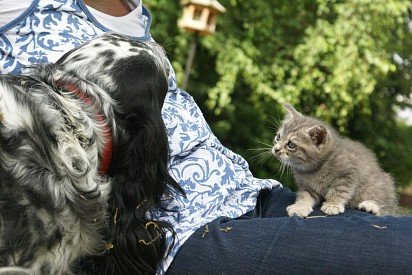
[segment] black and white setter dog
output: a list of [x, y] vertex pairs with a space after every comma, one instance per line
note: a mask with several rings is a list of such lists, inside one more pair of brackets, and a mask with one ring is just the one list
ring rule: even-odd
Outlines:
[[89, 267], [94, 273], [119, 274], [153, 273], [157, 265], [167, 252], [165, 241], [165, 232], [174, 230], [169, 224], [151, 220], [149, 210], [160, 205], [160, 198], [166, 190], [184, 193], [167, 171], [168, 153], [168, 140], [160, 112], [168, 88], [167, 79], [169, 64], [161, 47], [152, 42], [131, 41], [117, 34], [110, 33], [102, 36], [68, 52], [57, 63], [36, 67], [28, 74], [20, 76], [0, 75], [0, 272], [26, 271], [33, 274], [66, 274], [75, 273], [79, 262], [91, 262]]

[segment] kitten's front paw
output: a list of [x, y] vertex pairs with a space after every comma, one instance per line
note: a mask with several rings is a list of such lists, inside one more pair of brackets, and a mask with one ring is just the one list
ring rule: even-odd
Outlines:
[[375, 215], [380, 216], [380, 208], [375, 201], [370, 200], [366, 200], [358, 204], [357, 208], [360, 210], [371, 213]]
[[344, 205], [333, 204], [328, 202], [324, 202], [321, 208], [321, 211], [328, 215], [336, 215], [344, 212], [345, 210], [345, 209]]
[[313, 210], [313, 209], [311, 206], [303, 204], [292, 204], [286, 208], [286, 210], [289, 216], [297, 216], [302, 218], [306, 218]]

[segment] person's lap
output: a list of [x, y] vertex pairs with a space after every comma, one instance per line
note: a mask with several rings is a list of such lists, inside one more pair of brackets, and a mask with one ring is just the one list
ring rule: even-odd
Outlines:
[[364, 274], [383, 273], [412, 274], [412, 217], [378, 217], [356, 210], [348, 210], [343, 214], [337, 216], [319, 217], [326, 216], [317, 209], [308, 219], [288, 218], [286, 212], [286, 207], [294, 202], [295, 194], [288, 189], [282, 188], [276, 188], [275, 190], [261, 194], [261, 203], [254, 216], [245, 215], [238, 219], [219, 218], [205, 226], [196, 231], [186, 242], [179, 251], [169, 269], [167, 274], [283, 274], [306, 273], [335, 274], [360, 273]]
[[[296, 198], [296, 193], [293, 192], [288, 188], [277, 187], [272, 190], [263, 190], [260, 194], [258, 200], [258, 204], [256, 210], [256, 215], [263, 218], [274, 217], [289, 217], [286, 211], [286, 207], [294, 203]], [[343, 216], [372, 216], [371, 214], [353, 209], [346, 209], [344, 213], [338, 216], [340, 217]], [[320, 209], [318, 205], [310, 215], [312, 217], [327, 216]]]

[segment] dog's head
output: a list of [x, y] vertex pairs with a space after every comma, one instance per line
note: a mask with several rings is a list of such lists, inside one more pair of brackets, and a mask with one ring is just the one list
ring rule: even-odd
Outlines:
[[[65, 71], [97, 85], [110, 95], [123, 109], [128, 108], [132, 108], [141, 102], [160, 104], [161, 107], [168, 87], [167, 82], [170, 65], [164, 52], [163, 48], [156, 43], [151, 41], [144, 42], [131, 40], [121, 35], [113, 33], [107, 33], [83, 45], [68, 52], [55, 63]], [[148, 89], [156, 90], [156, 93], [147, 92]]]
[[[95, 104], [107, 118], [108, 122], [112, 127], [115, 145], [114, 158], [109, 173], [112, 177], [119, 172], [120, 166], [130, 162], [130, 154], [136, 154], [136, 157], [141, 158], [139, 165], [143, 165], [147, 168], [149, 158], [155, 162], [160, 159], [167, 163], [168, 148], [166, 132], [161, 116], [161, 110], [168, 88], [169, 63], [162, 47], [152, 41], [144, 42], [131, 40], [124, 36], [113, 33], [107, 33], [85, 44], [66, 53], [54, 66], [52, 79], [47, 80], [57, 86], [66, 87], [60, 83], [75, 83], [74, 87], [79, 88], [84, 96], [91, 97]], [[146, 155], [143, 148], [151, 152]], [[147, 173], [154, 174], [153, 170]], [[159, 150], [160, 155], [156, 154]]]

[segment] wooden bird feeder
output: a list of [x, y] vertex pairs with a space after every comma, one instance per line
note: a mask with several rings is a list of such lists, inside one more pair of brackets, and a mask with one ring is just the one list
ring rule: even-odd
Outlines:
[[184, 6], [182, 18], [179, 23], [179, 27], [183, 28], [188, 31], [198, 33], [202, 35], [214, 34], [216, 28], [217, 20], [219, 13], [225, 12], [227, 10], [216, 0], [182, 0], [181, 3]]

